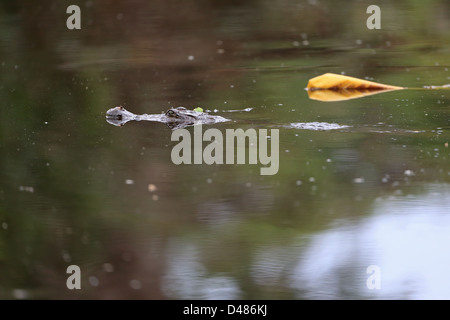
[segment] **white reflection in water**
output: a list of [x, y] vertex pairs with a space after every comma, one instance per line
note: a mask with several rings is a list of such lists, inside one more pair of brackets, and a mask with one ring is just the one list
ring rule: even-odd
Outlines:
[[206, 269], [201, 262], [201, 256], [200, 251], [195, 244], [191, 244], [175, 240], [169, 247], [167, 259], [168, 269], [162, 283], [162, 288], [164, 292], [169, 298], [184, 299], [238, 299], [241, 291], [233, 278], [221, 275], [212, 275], [208, 274]]
[[[345, 227], [338, 227], [315, 236], [301, 257], [299, 262], [293, 270], [291, 287], [297, 289], [301, 297], [331, 299], [349, 298], [388, 299], [450, 299], [450, 185], [433, 185], [428, 187], [429, 193], [422, 196], [408, 197], [394, 197], [376, 201], [372, 216], [357, 223], [348, 222]], [[366, 281], [372, 274], [365, 272], [370, 265], [377, 265], [380, 269], [381, 289], [368, 289]]]

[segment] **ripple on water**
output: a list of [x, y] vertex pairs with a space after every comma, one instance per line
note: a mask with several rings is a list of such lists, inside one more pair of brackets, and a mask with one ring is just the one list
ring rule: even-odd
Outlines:
[[292, 123], [287, 127], [291, 128], [308, 130], [321, 131], [333, 130], [340, 129], [348, 128], [351, 126], [344, 125], [340, 125], [335, 123], [319, 122], [309, 122], [305, 123]]

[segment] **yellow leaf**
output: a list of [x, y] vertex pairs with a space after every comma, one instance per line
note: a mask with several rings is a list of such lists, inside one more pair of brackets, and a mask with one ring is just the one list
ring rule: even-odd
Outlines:
[[370, 90], [393, 90], [404, 89], [403, 87], [393, 86], [389, 85], [381, 84], [374, 82], [360, 79], [353, 77], [335, 74], [328, 73], [323, 75], [310, 79], [307, 86], [308, 90], [317, 90], [324, 89], [333, 90], [352, 89], [361, 90], [365, 89]]
[[323, 101], [336, 101], [352, 99], [388, 91], [406, 89], [403, 87], [393, 86], [360, 79], [353, 77], [329, 73], [310, 79], [307, 86], [308, 94], [311, 99]]

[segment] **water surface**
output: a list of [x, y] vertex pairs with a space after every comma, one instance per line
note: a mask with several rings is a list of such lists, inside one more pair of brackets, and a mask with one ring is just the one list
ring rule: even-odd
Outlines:
[[[384, 83], [415, 88], [450, 83], [450, 7], [446, 1], [382, 3], [382, 30], [367, 30], [366, 2], [352, 1], [338, 7], [331, 1], [251, 1], [247, 3], [147, 1], [122, 2], [88, 1], [81, 5], [82, 30], [66, 30], [68, 1], [45, 1], [24, 5], [8, 2], [0, 6], [0, 91], [2, 116], [0, 120], [0, 297], [4, 299], [334, 299], [449, 299], [450, 165], [450, 90], [406, 90], [333, 103], [310, 100], [304, 89], [309, 79], [326, 72], [341, 73]], [[117, 127], [105, 122], [105, 111], [120, 104], [136, 114], [159, 114], [172, 106], [201, 107], [233, 121], [202, 127], [202, 131], [213, 127], [225, 133], [227, 129], [279, 129], [279, 169], [276, 175], [260, 175], [261, 164], [176, 165], [171, 161], [172, 131], [164, 123], [140, 121]], [[81, 290], [69, 290], [66, 285], [68, 265], [78, 265], [81, 270]], [[374, 265], [380, 269], [381, 288], [369, 289], [367, 268]]]

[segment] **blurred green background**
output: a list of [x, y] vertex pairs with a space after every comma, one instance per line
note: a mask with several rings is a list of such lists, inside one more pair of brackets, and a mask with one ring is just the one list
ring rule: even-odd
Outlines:
[[[167, 1], [3, 1], [0, 5], [0, 281], [0, 299], [307, 299], [450, 298], [449, 256], [450, 204], [450, 91], [410, 90], [333, 103], [309, 100], [304, 89], [309, 79], [326, 72], [341, 73], [384, 83], [417, 88], [450, 83], [450, 3], [446, 1], [376, 1], [381, 10], [381, 30], [367, 30], [367, 8], [373, 1]], [[275, 176], [260, 176], [260, 165], [174, 165], [171, 160], [171, 130], [161, 123], [131, 122], [119, 128], [105, 122], [105, 110], [121, 104], [134, 113], [160, 113], [174, 106], [209, 108], [234, 121], [210, 126], [221, 130], [243, 128], [280, 130], [280, 169]], [[292, 124], [318, 121], [349, 126], [343, 130], [317, 131], [296, 129]], [[382, 289], [370, 291], [366, 285], [368, 265], [378, 265], [382, 272]], [[68, 30], [66, 8], [74, 3], [81, 8], [81, 30]], [[66, 268], [73, 264], [80, 266], [82, 290], [68, 290]], [[246, 108], [253, 108], [248, 112], [228, 112]]]

